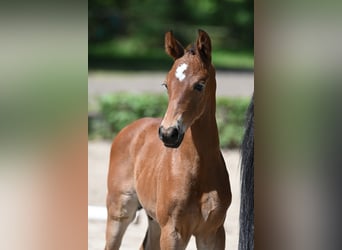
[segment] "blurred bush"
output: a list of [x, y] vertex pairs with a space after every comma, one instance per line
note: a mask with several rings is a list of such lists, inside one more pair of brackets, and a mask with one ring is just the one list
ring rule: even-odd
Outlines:
[[[167, 106], [168, 100], [166, 95], [150, 94], [137, 94], [119, 93], [113, 95], [105, 96], [100, 99], [100, 113], [94, 113], [89, 115], [89, 127], [88, 134], [90, 139], [98, 138], [107, 139], [111, 139], [124, 127], [135, 120], [144, 117], [163, 117]], [[225, 98], [221, 97], [217, 99], [217, 110], [216, 114], [219, 132], [221, 148], [235, 148], [241, 145], [242, 138], [244, 131], [245, 114], [250, 100], [247, 98]]]
[[250, 100], [249, 98], [226, 98], [222, 97], [217, 99], [216, 112], [216, 117], [219, 131], [220, 143], [221, 147], [230, 147], [228, 148], [240, 147], [242, 140], [244, 132], [245, 119], [247, 110]]

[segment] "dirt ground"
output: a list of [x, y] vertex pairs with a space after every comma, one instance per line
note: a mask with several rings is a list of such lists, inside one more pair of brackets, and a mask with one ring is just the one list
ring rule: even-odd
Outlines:
[[[112, 143], [108, 141], [90, 141], [88, 144], [88, 206], [88, 250], [95, 250], [104, 249], [105, 241], [105, 224], [106, 212], [105, 208], [106, 186], [106, 178], [108, 167], [110, 144]], [[230, 177], [233, 198], [232, 203], [227, 213], [227, 217], [225, 222], [226, 236], [226, 249], [234, 250], [238, 248], [238, 239], [239, 227], [238, 223], [240, 198], [239, 183], [240, 176], [239, 171], [240, 156], [237, 150], [225, 151], [223, 153]], [[142, 210], [135, 222], [130, 225], [124, 237], [121, 249], [128, 250], [138, 249], [143, 239], [147, 226], [147, 221], [146, 216]], [[196, 248], [193, 237], [187, 248], [192, 250]]]

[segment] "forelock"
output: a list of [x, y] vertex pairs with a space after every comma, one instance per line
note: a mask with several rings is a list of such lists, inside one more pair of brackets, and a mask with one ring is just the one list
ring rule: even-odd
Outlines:
[[186, 49], [185, 48], [186, 53], [193, 55], [196, 55], [196, 51], [195, 44], [193, 43], [189, 45], [188, 45]]

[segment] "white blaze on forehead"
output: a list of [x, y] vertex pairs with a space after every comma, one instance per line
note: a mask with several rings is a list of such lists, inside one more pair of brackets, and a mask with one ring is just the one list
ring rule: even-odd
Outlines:
[[175, 75], [178, 80], [181, 81], [186, 77], [184, 73], [185, 70], [187, 69], [188, 65], [184, 63], [181, 64], [181, 66], [180, 64], [176, 70], [176, 71]]

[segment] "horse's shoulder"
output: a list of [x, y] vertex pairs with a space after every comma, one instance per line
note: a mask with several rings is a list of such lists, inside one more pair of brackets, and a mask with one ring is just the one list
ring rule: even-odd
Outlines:
[[162, 119], [161, 118], [145, 117], [143, 118], [142, 118], [134, 122], [134, 125], [137, 126], [141, 126], [142, 128], [159, 126], [161, 122]]

